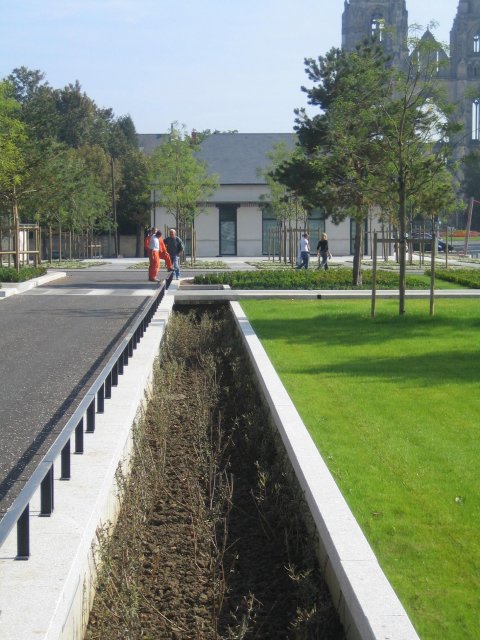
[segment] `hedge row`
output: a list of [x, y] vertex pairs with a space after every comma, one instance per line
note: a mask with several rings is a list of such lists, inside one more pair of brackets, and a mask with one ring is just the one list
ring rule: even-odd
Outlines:
[[[480, 269], [448, 269], [436, 268], [435, 273], [437, 279], [443, 280], [464, 286], [473, 289], [480, 288]], [[430, 276], [430, 270], [425, 273]]]
[[[228, 284], [234, 289], [349, 289], [360, 288], [371, 289], [372, 283], [372, 272], [368, 270], [363, 271], [362, 276], [363, 283], [361, 287], [352, 287], [352, 269], [340, 268], [335, 270], [323, 271], [313, 270], [269, 271], [236, 271], [198, 275], [194, 277], [194, 283], [199, 285], [212, 284]], [[377, 289], [393, 289], [398, 288], [399, 279], [397, 274], [393, 272], [379, 271], [377, 275]], [[407, 289], [427, 289], [429, 285], [426, 281], [414, 276], [406, 276]]]
[[45, 267], [22, 266], [18, 271], [13, 267], [0, 267], [0, 282], [8, 283], [17, 282], [23, 282], [43, 275], [47, 272]]

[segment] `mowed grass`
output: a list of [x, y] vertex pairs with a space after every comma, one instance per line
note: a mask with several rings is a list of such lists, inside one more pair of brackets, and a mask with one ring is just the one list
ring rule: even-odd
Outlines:
[[454, 640], [480, 638], [480, 384], [480, 300], [437, 300], [435, 318], [429, 318], [428, 301], [407, 301], [407, 314], [399, 318], [397, 301], [380, 301], [376, 318], [371, 321], [368, 301], [270, 301], [242, 301], [243, 307], [378, 558], [423, 640]]

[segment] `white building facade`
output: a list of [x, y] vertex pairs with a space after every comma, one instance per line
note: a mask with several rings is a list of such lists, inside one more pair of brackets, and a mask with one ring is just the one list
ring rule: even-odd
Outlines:
[[[204, 211], [195, 219], [196, 257], [240, 256], [245, 257], [259, 257], [272, 254], [275, 231], [278, 227], [278, 222], [260, 197], [268, 194], [268, 188], [261, 174], [272, 162], [267, 155], [277, 143], [283, 143], [292, 149], [295, 143], [295, 135], [286, 133], [251, 134], [233, 133], [215, 133], [208, 136], [201, 144], [198, 156], [207, 166], [208, 173], [219, 175], [219, 187], [202, 207]], [[325, 231], [328, 235], [330, 249], [334, 255], [349, 255], [353, 253], [355, 225], [348, 219], [337, 225], [328, 219], [324, 220], [321, 210], [316, 210], [309, 213], [308, 227], [312, 252], [314, 254], [320, 234]], [[175, 218], [160, 205], [161, 194], [152, 188], [152, 212], [151, 225], [163, 231], [167, 227], [175, 227]], [[149, 155], [167, 136], [163, 134], [138, 134], [139, 148]], [[303, 220], [297, 225], [303, 227]]]

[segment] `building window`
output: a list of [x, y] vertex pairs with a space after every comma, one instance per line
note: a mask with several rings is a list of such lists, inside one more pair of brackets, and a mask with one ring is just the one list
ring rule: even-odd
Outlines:
[[480, 99], [476, 99], [472, 105], [472, 140], [480, 140]]
[[321, 237], [321, 235], [325, 230], [325, 219], [323, 210], [316, 208], [309, 212], [308, 217], [307, 223], [308, 227], [311, 252], [316, 251], [316, 247]]
[[385, 21], [382, 17], [378, 16], [374, 16], [371, 21], [371, 34], [372, 38], [380, 42], [383, 42], [384, 38]]
[[480, 53], [480, 34], [476, 34], [473, 39], [473, 49], [474, 53]]

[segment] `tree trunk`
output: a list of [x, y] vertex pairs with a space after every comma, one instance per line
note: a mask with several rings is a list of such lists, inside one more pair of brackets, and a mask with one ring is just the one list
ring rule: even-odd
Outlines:
[[406, 258], [405, 243], [406, 221], [406, 198], [403, 178], [401, 178], [399, 188], [399, 243], [398, 241], [399, 249], [399, 315], [403, 315], [405, 311], [406, 271]]
[[361, 263], [363, 252], [363, 222], [356, 220], [355, 223], [355, 236], [354, 251], [353, 272], [352, 276], [353, 280], [353, 286], [362, 286], [362, 280]]

